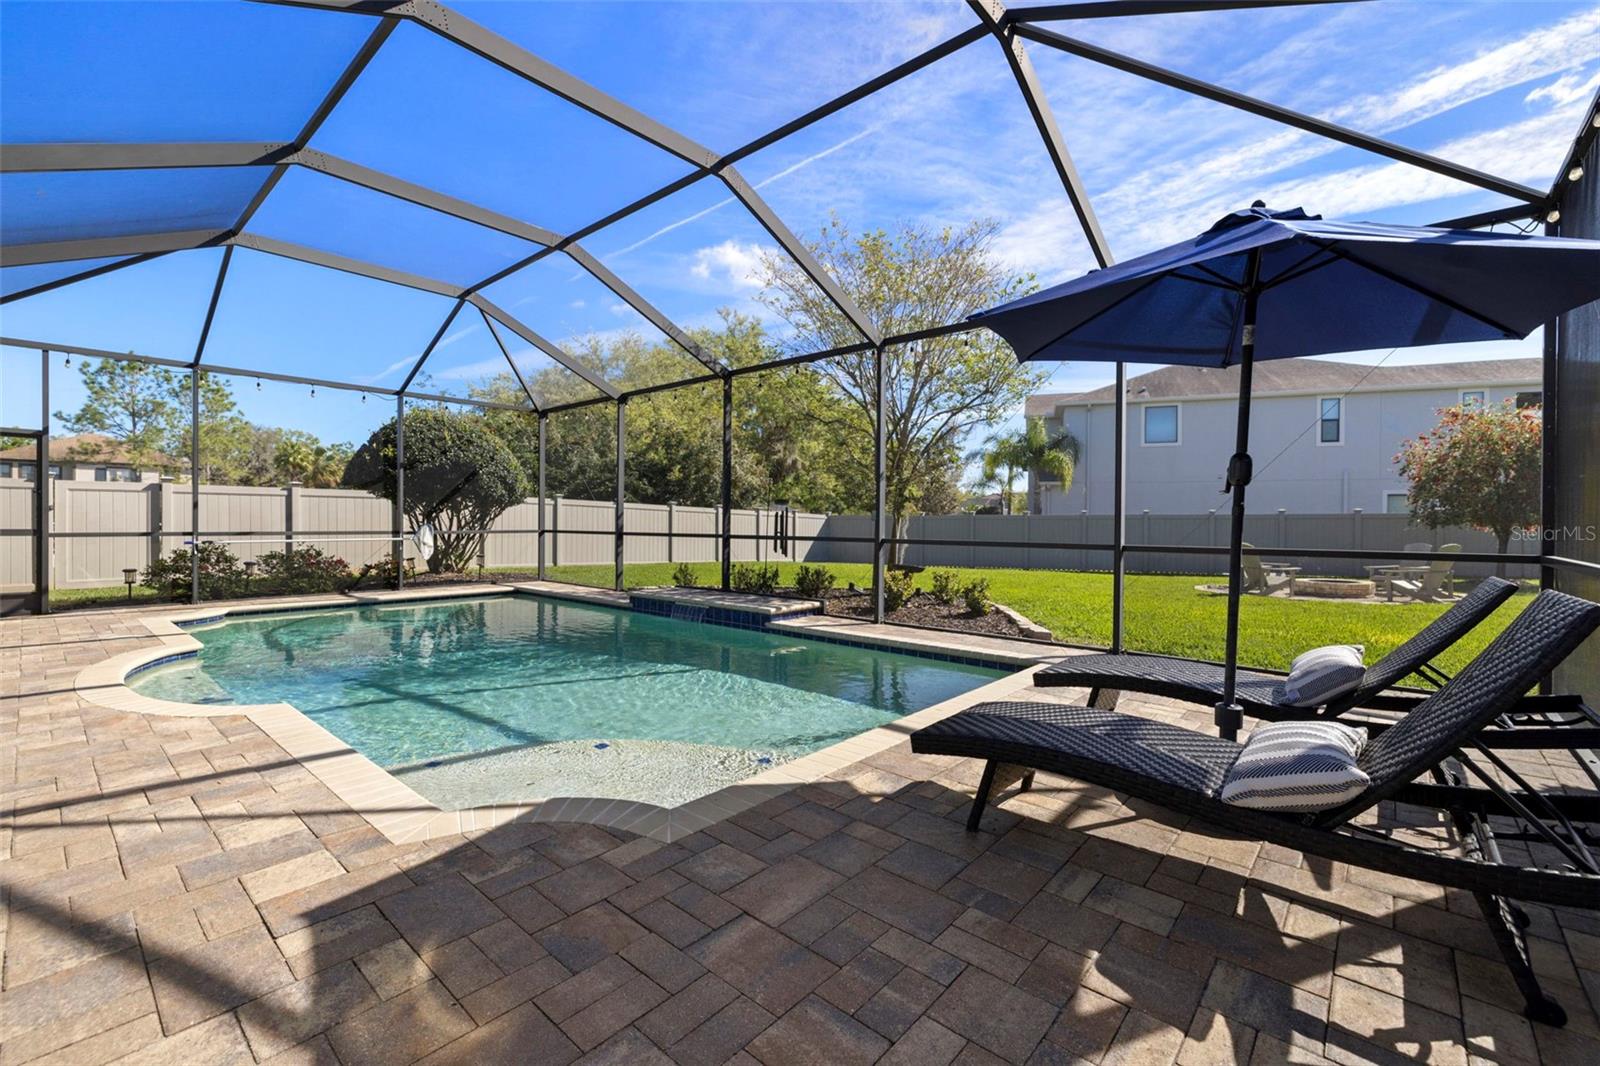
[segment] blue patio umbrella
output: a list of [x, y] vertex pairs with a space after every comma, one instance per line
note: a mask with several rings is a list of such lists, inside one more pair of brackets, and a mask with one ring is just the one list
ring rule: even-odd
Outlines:
[[1216, 707], [1218, 727], [1231, 739], [1241, 723], [1242, 711], [1234, 699], [1245, 495], [1252, 467], [1248, 444], [1252, 362], [1369, 349], [1523, 337], [1559, 314], [1600, 298], [1600, 241], [1325, 220], [1299, 209], [1271, 212], [1261, 202], [1231, 214], [1191, 239], [976, 314], [971, 319], [997, 332], [1022, 359], [1160, 363], [1215, 367], [1240, 366], [1241, 378], [1235, 454], [1229, 460], [1224, 491], [1232, 494], [1224, 698]]

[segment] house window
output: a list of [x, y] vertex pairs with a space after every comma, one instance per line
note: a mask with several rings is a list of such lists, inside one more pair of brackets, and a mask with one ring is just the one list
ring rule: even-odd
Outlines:
[[48, 476], [52, 479], [60, 479], [62, 470], [60, 464], [50, 464], [48, 467]]
[[1536, 390], [1515, 393], [1515, 407], [1519, 410], [1542, 405], [1542, 391]]
[[99, 482], [137, 482], [142, 480], [142, 473], [133, 469], [116, 467], [111, 468], [105, 467], [97, 467], [95, 471], [95, 480]]
[[1410, 511], [1407, 492], [1385, 492], [1384, 497], [1384, 514], [1409, 514]]
[[1319, 433], [1318, 440], [1320, 444], [1343, 444], [1342, 425], [1342, 398], [1336, 397], [1319, 399]]
[[1179, 443], [1179, 405], [1145, 405], [1143, 409], [1143, 436], [1142, 440], [1145, 445], [1166, 445]]
[[1460, 406], [1467, 408], [1474, 407], [1481, 408], [1487, 405], [1487, 395], [1485, 390], [1463, 390], [1460, 394]]
[[13, 464], [8, 461], [0, 461], [0, 478], [4, 478], [8, 479], [13, 477]]
[[35, 481], [37, 476], [36, 473], [36, 464], [32, 462], [23, 462], [18, 464], [18, 469], [23, 480], [28, 481]]

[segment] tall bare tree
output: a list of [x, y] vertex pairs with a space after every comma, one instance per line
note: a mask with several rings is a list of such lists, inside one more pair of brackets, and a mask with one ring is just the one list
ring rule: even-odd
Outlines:
[[[1004, 419], [1044, 377], [1019, 365], [1010, 347], [987, 330], [960, 336], [938, 337], [885, 349], [886, 506], [893, 530], [900, 531], [907, 516], [948, 497], [968, 434]], [[885, 337], [959, 321], [972, 313], [1032, 290], [1035, 279], [1010, 273], [992, 252], [998, 224], [985, 220], [943, 230], [909, 223], [892, 234], [879, 230], [855, 236], [835, 217], [811, 246], [814, 254]], [[761, 301], [794, 329], [794, 344], [805, 351], [859, 344], [862, 335], [792, 260], [774, 253], [763, 257]], [[858, 473], [859, 506], [871, 506], [875, 391], [874, 355], [870, 352], [821, 361], [813, 367], [847, 403], [838, 411], [832, 436]]]

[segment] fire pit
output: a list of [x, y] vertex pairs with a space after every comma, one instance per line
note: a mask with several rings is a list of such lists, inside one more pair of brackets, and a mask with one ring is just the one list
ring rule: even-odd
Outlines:
[[1371, 598], [1375, 593], [1375, 583], [1369, 579], [1321, 577], [1298, 577], [1293, 580], [1293, 595], [1317, 598], [1348, 599]]

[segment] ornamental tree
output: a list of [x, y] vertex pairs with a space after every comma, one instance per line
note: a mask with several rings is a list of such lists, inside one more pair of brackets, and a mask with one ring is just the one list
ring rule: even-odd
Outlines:
[[[485, 531], [503, 512], [526, 498], [529, 490], [523, 469], [512, 449], [496, 434], [482, 414], [423, 407], [405, 415], [404, 513], [413, 529], [428, 523], [435, 529], [435, 550], [426, 562], [430, 572], [457, 572], [467, 570], [483, 548]], [[395, 423], [390, 419], [360, 447], [345, 468], [342, 483], [345, 487], [359, 488], [392, 501], [396, 498]]]
[[1442, 409], [1437, 427], [1405, 442], [1396, 458], [1401, 474], [1410, 482], [1409, 499], [1412, 520], [1433, 529], [1448, 526], [1470, 526], [1494, 533], [1500, 553], [1505, 553], [1514, 532], [1536, 529], [1540, 518], [1542, 423], [1538, 406], [1517, 410], [1509, 400], [1497, 406], [1466, 405]]

